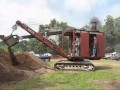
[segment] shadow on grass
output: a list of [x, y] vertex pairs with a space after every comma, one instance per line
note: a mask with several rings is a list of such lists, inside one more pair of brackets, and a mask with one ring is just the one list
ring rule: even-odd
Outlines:
[[103, 70], [112, 69], [110, 66], [95, 66], [95, 70]]

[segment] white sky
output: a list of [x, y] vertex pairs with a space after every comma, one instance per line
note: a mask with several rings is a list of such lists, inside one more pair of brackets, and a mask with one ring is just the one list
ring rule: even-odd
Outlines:
[[[119, 13], [120, 5], [120, 0], [0, 0], [0, 35], [9, 35], [12, 31], [11, 27], [14, 25], [17, 20], [19, 20], [25, 23], [35, 30], [36, 31], [38, 31], [38, 25], [41, 24], [48, 24], [51, 19], [55, 18], [60, 21], [64, 21], [68, 23], [70, 25], [75, 27], [79, 27], [79, 28], [86, 24], [88, 24], [89, 19], [94, 16], [97, 16], [103, 22], [107, 15], [113, 15], [111, 16], [116, 17], [120, 16], [120, 11]], [[19, 35], [24, 35], [28, 34], [26, 31], [19, 28], [15, 33], [16, 33]]]
[[[30, 2], [32, 3], [26, 4], [22, 4], [18, 2], [11, 2], [7, 0], [0, 0], [0, 24], [1, 28], [0, 33], [1, 34], [9, 35], [12, 31], [11, 27], [15, 24], [16, 20], [19, 20], [29, 25], [30, 27], [34, 28], [36, 27], [37, 29], [39, 24], [44, 24], [48, 23], [50, 19], [54, 18], [58, 18], [58, 16], [50, 10], [47, 6], [47, 1], [45, 0], [35, 0]], [[21, 30], [17, 31], [15, 32], [21, 35], [24, 34], [27, 34], [27, 32], [23, 30], [20, 29]], [[36, 24], [37, 25], [32, 25], [32, 24]]]

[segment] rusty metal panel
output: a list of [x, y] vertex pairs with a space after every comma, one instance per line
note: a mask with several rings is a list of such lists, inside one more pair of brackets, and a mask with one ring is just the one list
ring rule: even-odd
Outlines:
[[73, 31], [73, 42], [72, 40], [73, 44], [73, 48], [72, 53], [74, 57], [75, 55], [75, 31]]
[[97, 57], [104, 57], [105, 55], [105, 37], [104, 33], [100, 33], [98, 34], [97, 35]]
[[84, 58], [87, 57], [89, 57], [89, 33], [84, 31], [81, 32], [81, 36], [80, 49], [80, 56]]

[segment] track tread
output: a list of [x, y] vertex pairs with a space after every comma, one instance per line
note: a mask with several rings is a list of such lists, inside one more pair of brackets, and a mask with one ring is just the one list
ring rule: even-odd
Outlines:
[[58, 61], [54, 66], [55, 69], [60, 70], [65, 70], [69, 71], [67, 70], [73, 71], [77, 71], [81, 70], [88, 71], [94, 71], [95, 69], [93, 64], [88, 61], [80, 61], [72, 62], [74, 61], [61, 60], [62, 61]]

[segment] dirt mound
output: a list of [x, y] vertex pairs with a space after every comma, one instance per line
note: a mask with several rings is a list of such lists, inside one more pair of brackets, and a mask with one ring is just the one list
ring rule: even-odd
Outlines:
[[38, 69], [42, 67], [48, 67], [48, 66], [44, 61], [30, 53], [24, 53], [16, 55], [18, 63], [19, 63], [28, 68], [34, 70]]
[[9, 55], [10, 54], [2, 50], [0, 50], [0, 63], [2, 63], [4, 65], [10, 65], [11, 63]]
[[50, 67], [42, 60], [33, 55], [34, 54], [26, 53], [16, 54], [16, 57], [18, 63], [20, 63], [16, 66], [13, 65], [10, 58], [10, 54], [2, 50], [0, 50], [0, 83], [12, 81], [18, 81], [23, 79], [29, 76], [33, 76], [37, 74], [45, 73], [46, 72], [46, 68]]

